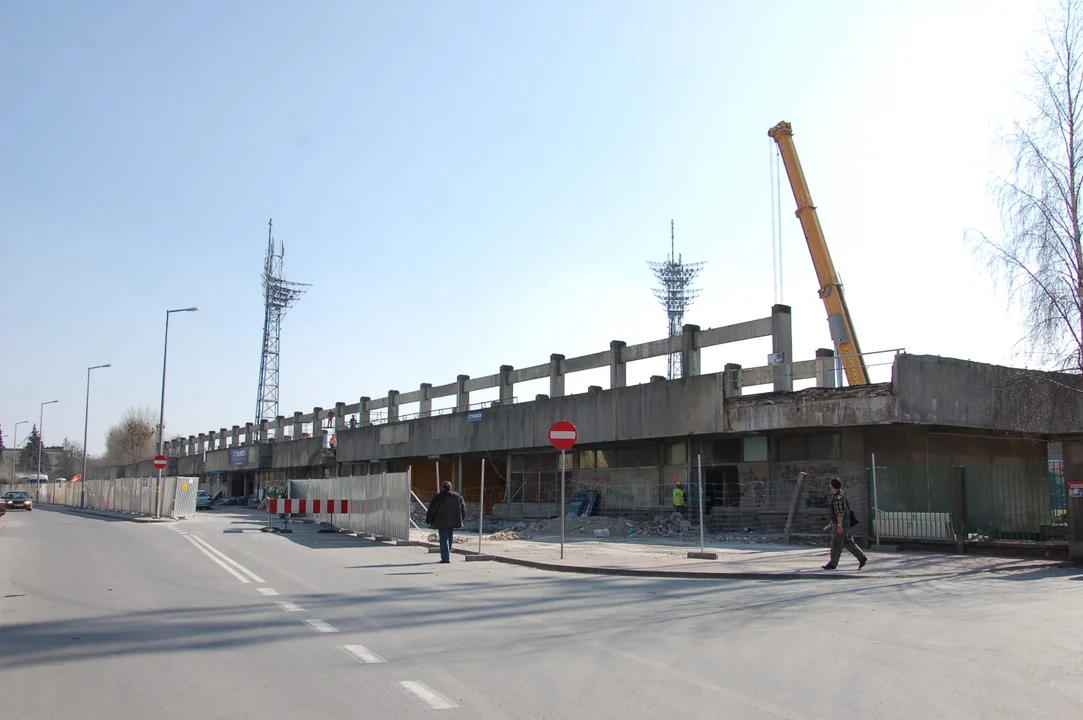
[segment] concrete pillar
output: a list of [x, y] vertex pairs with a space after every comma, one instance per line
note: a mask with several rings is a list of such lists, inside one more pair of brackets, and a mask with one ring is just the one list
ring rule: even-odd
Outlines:
[[624, 341], [615, 340], [610, 342], [610, 356], [609, 360], [610, 370], [610, 389], [626, 387], [626, 374], [627, 366], [622, 357], [622, 350], [627, 346]]
[[336, 434], [345, 429], [346, 428], [345, 413], [346, 402], [336, 402], [335, 407], [335, 416], [334, 425]]
[[285, 425], [284, 423], [285, 417], [280, 415], [275, 418], [274, 433], [274, 439], [276, 442], [280, 442], [284, 440], [284, 429]]
[[742, 365], [734, 363], [727, 363], [724, 367], [723, 398], [730, 398], [740, 397], [743, 393], [743, 380]]
[[208, 448], [207, 439], [207, 435], [204, 433], [199, 433], [198, 438], [198, 443], [199, 455], [204, 455]]
[[650, 376], [650, 383], [661, 383], [666, 382], [668, 378], [665, 376], [655, 375]]
[[191, 435], [188, 437], [186, 450], [184, 454], [189, 456], [197, 454], [196, 437], [195, 435]]
[[424, 418], [431, 416], [431, 407], [432, 403], [429, 391], [433, 388], [431, 383], [421, 383], [419, 390], [419, 417]]
[[777, 392], [793, 390], [792, 373], [793, 353], [792, 342], [791, 307], [779, 304], [772, 307], [772, 348], [773, 360], [772, 365], [773, 389]]
[[834, 350], [821, 348], [816, 350], [815, 356], [817, 360], [816, 371], [816, 381], [817, 387], [828, 388], [833, 388], [836, 386], [835, 369], [835, 354]]
[[302, 419], [303, 413], [297, 410], [294, 414], [294, 418], [292, 440], [300, 440], [303, 435], [303, 426]]
[[1069, 560], [1083, 565], [1083, 497], [1072, 494], [1083, 489], [1083, 436], [1061, 437], [1063, 452], [1063, 467], [1067, 508], [1067, 527]]
[[218, 437], [219, 443], [219, 448], [224, 449], [228, 447], [228, 433], [226, 428], [220, 428]]
[[256, 441], [254, 434], [254, 423], [248, 422], [245, 426], [245, 445], [254, 445]]
[[538, 394], [534, 397], [536, 402], [543, 401], [547, 401], [550, 399], [548, 395], [542, 394]]
[[312, 435], [315, 438], [322, 438], [321, 415], [323, 408], [318, 406], [313, 408]]
[[461, 374], [457, 376], [457, 382], [455, 408], [455, 412], [467, 412], [470, 402], [470, 394], [466, 389], [466, 382], [470, 379], [468, 375]]
[[237, 425], [232, 426], [231, 438], [230, 447], [238, 447], [240, 444], [240, 427], [241, 426]]
[[258, 442], [268, 442], [270, 438], [269, 431], [270, 422], [264, 419], [260, 423], [260, 428], [258, 438]]
[[514, 401], [514, 386], [511, 380], [511, 374], [514, 369], [512, 365], [501, 365], [499, 372], [499, 401], [501, 405], [511, 405]]
[[367, 396], [362, 396], [359, 400], [359, 425], [363, 427], [371, 424], [371, 398]]
[[[951, 466], [952, 506], [950, 518], [956, 542], [956, 551], [961, 554], [965, 552], [966, 530], [966, 466]], [[867, 534], [874, 536], [875, 525], [871, 523]]]
[[387, 422], [389, 423], [398, 421], [398, 401], [399, 391], [395, 390], [388, 390], [387, 415]]
[[682, 378], [694, 377], [700, 374], [700, 352], [696, 344], [697, 334], [700, 329], [698, 325], [687, 324], [682, 327]]
[[551, 354], [550, 359], [550, 391], [549, 395], [552, 397], [563, 397], [565, 393], [565, 378], [563, 370], [563, 363], [565, 356], [561, 354]]

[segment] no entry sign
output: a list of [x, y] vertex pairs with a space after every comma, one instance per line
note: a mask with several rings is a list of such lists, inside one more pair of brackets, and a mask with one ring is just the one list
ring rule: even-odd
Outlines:
[[569, 450], [575, 445], [578, 436], [576, 426], [568, 421], [561, 420], [553, 424], [549, 431], [549, 440], [552, 446], [559, 450]]
[[168, 462], [166, 456], [162, 455], [157, 455], [153, 460], [153, 465], [156, 469], [160, 470], [164, 470], [167, 466]]

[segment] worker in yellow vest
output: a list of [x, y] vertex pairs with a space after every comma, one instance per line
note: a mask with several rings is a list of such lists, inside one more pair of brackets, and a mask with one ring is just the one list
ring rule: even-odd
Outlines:
[[683, 481], [679, 479], [672, 493], [672, 503], [675, 511], [683, 517], [685, 516], [686, 500]]

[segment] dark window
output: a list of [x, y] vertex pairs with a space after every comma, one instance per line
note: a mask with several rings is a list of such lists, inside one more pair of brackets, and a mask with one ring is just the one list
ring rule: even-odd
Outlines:
[[655, 445], [642, 445], [625, 448], [620, 448], [616, 451], [617, 461], [616, 466], [621, 468], [652, 467], [657, 465], [657, 449]]
[[742, 458], [742, 442], [740, 438], [718, 439], [713, 445], [713, 454], [712, 463], [720, 464], [725, 463], [734, 463], [741, 462]]
[[803, 461], [808, 459], [808, 444], [806, 435], [781, 435], [776, 438], [778, 450], [778, 459], [783, 462], [792, 461]]
[[810, 435], [808, 441], [809, 459], [816, 460], [833, 459], [837, 459], [841, 457], [841, 434], [837, 433], [825, 433]]

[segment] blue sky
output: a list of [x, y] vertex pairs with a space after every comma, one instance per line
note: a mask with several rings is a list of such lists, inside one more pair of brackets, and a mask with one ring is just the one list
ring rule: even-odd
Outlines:
[[[129, 406], [158, 406], [164, 310], [196, 304], [202, 310], [171, 321], [166, 430], [186, 435], [246, 422], [254, 416], [263, 315], [259, 282], [269, 217], [286, 246], [286, 276], [314, 286], [283, 323], [282, 414], [400, 390], [544, 362], [553, 351], [571, 356], [664, 336], [666, 325], [645, 261], [665, 259], [671, 217], [684, 259], [707, 261], [688, 321], [711, 327], [768, 315], [773, 298], [768, 127], [789, 119], [865, 351], [896, 348], [994, 362], [1018, 362], [1018, 323], [962, 240], [966, 228], [998, 229], [986, 187], [1003, 160], [991, 149], [998, 127], [1020, 114], [1024, 52], [1035, 40], [1038, 6], [1021, 0], [869, 2], [366, 2], [92, 3], [44, 1], [0, 7], [0, 302], [5, 352], [0, 353], [0, 419], [8, 445], [15, 420], [37, 420], [40, 401], [60, 399], [46, 410], [46, 442], [82, 438], [85, 367], [108, 362], [114, 367], [94, 373], [89, 450], [101, 452], [106, 428]], [[793, 306], [797, 360], [830, 343], [811, 264], [786, 186], [782, 201], [784, 302]], [[706, 351], [703, 370], [766, 364], [769, 339]], [[609, 381], [603, 371], [569, 377], [569, 392]], [[631, 366], [632, 383], [662, 371], [662, 360]], [[521, 399], [546, 390], [544, 383], [516, 388]]]

